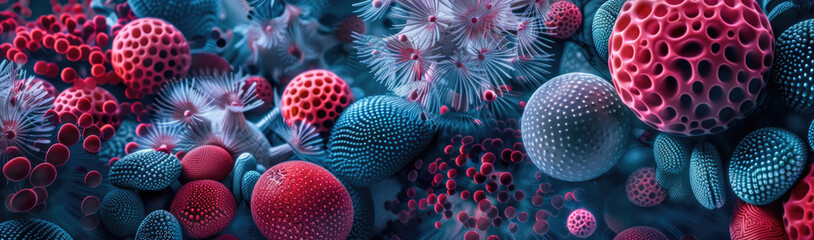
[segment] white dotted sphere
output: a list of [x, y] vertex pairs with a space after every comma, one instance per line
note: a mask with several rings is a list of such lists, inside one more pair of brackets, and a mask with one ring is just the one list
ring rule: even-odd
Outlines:
[[604, 173], [616, 164], [627, 148], [630, 125], [627, 110], [610, 83], [595, 75], [584, 73], [569, 73], [551, 79], [536, 90], [529, 100], [522, 117], [522, 141], [533, 163], [541, 170], [551, 177], [561, 180], [574, 182], [590, 180]]

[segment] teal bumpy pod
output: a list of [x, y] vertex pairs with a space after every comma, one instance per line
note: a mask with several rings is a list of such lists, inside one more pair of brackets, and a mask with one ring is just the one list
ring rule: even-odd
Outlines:
[[433, 136], [433, 125], [419, 105], [395, 96], [371, 96], [356, 102], [349, 106], [340, 117], [333, 129], [329, 143], [330, 157], [326, 162], [327, 168], [341, 180], [356, 186], [365, 186], [379, 181], [395, 173], [407, 164], [425, 148]]
[[7, 221], [0, 223], [0, 239], [38, 239], [61, 240], [70, 240], [72, 239], [68, 233], [58, 226], [50, 222], [44, 220], [31, 218], [25, 218], [21, 219], [16, 219]]
[[796, 111], [810, 116], [814, 116], [814, 77], [811, 73], [814, 69], [814, 42], [814, 20], [809, 20], [798, 23], [787, 30], [778, 38], [776, 48], [776, 58], [773, 64], [769, 86], [785, 103]]
[[181, 226], [175, 216], [165, 210], [156, 210], [148, 215], [142, 222], [137, 231], [135, 239], [138, 240], [181, 240], [183, 239]]
[[779, 199], [794, 184], [803, 171], [807, 156], [807, 152], [804, 144], [797, 136], [787, 130], [776, 128], [762, 128], [751, 133], [740, 141], [732, 155], [729, 167], [729, 181], [733, 190], [738, 197], [748, 203], [756, 205], [764, 205]]
[[100, 212], [101, 221], [107, 230], [117, 237], [126, 237], [135, 235], [141, 223], [145, 216], [144, 204], [140, 198], [136, 193], [126, 190], [117, 189], [106, 194], [101, 203]]
[[653, 148], [655, 161], [658, 171], [674, 174], [679, 173], [686, 166], [691, 154], [688, 142], [677, 137], [667, 134], [661, 134], [656, 137]]
[[219, 1], [215, 0], [127, 0], [128, 4], [135, 15], [139, 17], [150, 17], [163, 19], [180, 30], [186, 39], [190, 42], [196, 42], [207, 39], [215, 26], [218, 19], [219, 9]]
[[608, 0], [600, 6], [597, 10], [592, 23], [592, 30], [594, 46], [602, 59], [607, 61], [608, 57], [608, 44], [610, 36], [619, 13], [626, 0]]
[[132, 153], [119, 160], [111, 167], [110, 174], [110, 180], [113, 185], [119, 187], [140, 190], [154, 191], [164, 189], [177, 180], [181, 173], [181, 167], [180, 160], [174, 155], [150, 149], [146, 149]]
[[724, 179], [722, 166], [720, 157], [717, 149], [709, 143], [703, 142], [695, 146], [690, 161], [690, 168], [689, 177], [691, 186], [695, 197], [701, 205], [709, 209], [715, 209], [723, 207], [726, 197], [724, 186]]

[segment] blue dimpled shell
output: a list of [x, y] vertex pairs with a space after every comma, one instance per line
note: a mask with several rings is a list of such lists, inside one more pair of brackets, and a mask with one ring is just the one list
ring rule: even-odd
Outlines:
[[180, 161], [176, 156], [151, 149], [145, 149], [129, 154], [115, 163], [110, 170], [110, 182], [115, 186], [125, 188], [140, 190], [157, 191], [165, 188], [177, 180], [181, 173], [181, 165]]
[[653, 146], [655, 162], [658, 170], [667, 173], [675, 174], [681, 172], [684, 167], [686, 166], [690, 159], [690, 148], [689, 141], [678, 137], [667, 134], [661, 134], [657, 136]]
[[120, 237], [135, 236], [140, 224], [145, 216], [143, 202], [136, 193], [126, 190], [117, 189], [106, 194], [101, 202], [101, 206], [99, 211], [102, 223], [109, 232], [116, 236]]
[[739, 198], [748, 203], [756, 205], [765, 205], [778, 199], [794, 184], [803, 171], [807, 156], [805, 145], [797, 136], [786, 130], [778, 128], [763, 128], [755, 131], [746, 136], [737, 146], [732, 156], [729, 167], [729, 179], [732, 189]]
[[151, 213], [143, 220], [138, 229], [135, 238], [137, 240], [179, 240], [183, 239], [181, 226], [175, 216], [165, 210], [156, 210]]
[[608, 42], [618, 15], [626, 0], [609, 0], [602, 4], [596, 12], [592, 25], [593, 42], [597, 51], [604, 61], [608, 59]]
[[243, 199], [248, 207], [250, 205], [251, 198], [253, 191], [254, 187], [257, 182], [260, 178], [262, 174], [254, 170], [250, 170], [243, 175], [241, 185], [239, 186], [243, 189], [241, 191]]
[[814, 115], [814, 53], [814, 20], [808, 20], [796, 24], [782, 33], [778, 39], [775, 52], [776, 56], [771, 73], [771, 78], [769, 82], [769, 86], [785, 103], [796, 111], [810, 116]]
[[67, 240], [72, 239], [68, 233], [58, 226], [50, 222], [44, 220], [33, 218], [25, 218], [21, 219], [10, 220], [0, 223], [0, 239], [7, 240]]
[[692, 153], [690, 161], [690, 167], [689, 178], [692, 189], [697, 201], [703, 206], [708, 209], [716, 209], [724, 206], [726, 199], [723, 171], [720, 156], [716, 148], [708, 143], [704, 142], [696, 145]]

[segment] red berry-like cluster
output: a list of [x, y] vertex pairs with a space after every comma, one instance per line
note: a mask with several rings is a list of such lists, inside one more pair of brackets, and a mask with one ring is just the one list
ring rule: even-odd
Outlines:
[[304, 121], [311, 124], [321, 132], [330, 131], [341, 113], [355, 100], [348, 84], [342, 79], [332, 72], [320, 69], [304, 72], [296, 76], [287, 86], [282, 96], [281, 110], [286, 123], [290, 125], [298, 121]]

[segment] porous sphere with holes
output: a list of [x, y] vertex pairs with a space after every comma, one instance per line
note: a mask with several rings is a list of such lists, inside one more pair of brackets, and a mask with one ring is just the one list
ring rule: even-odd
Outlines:
[[579, 8], [573, 2], [566, 0], [562, 0], [551, 4], [545, 18], [545, 23], [548, 33], [552, 34], [555, 38], [562, 39], [566, 39], [572, 36], [582, 24], [583, 18], [582, 20], [583, 15]]
[[[77, 117], [86, 112], [92, 115], [95, 123], [99, 128], [108, 123], [117, 129], [121, 123], [120, 113], [118, 105], [118, 100], [108, 91], [103, 88], [94, 86], [88, 86], [83, 88], [70, 87], [62, 91], [54, 100], [54, 110], [58, 113], [70, 112], [77, 116]], [[112, 106], [116, 108], [105, 109], [105, 103], [108, 103], [108, 107]], [[89, 108], [85, 109], [85, 103], [89, 103]]]
[[783, 202], [783, 225], [789, 238], [793, 240], [800, 239], [810, 239], [814, 238], [814, 219], [810, 218], [814, 215], [814, 191], [811, 190], [814, 188], [814, 164], [808, 166], [807, 174], [790, 189], [789, 198]]
[[567, 222], [567, 227], [570, 232], [575, 236], [579, 238], [588, 238], [593, 234], [596, 229], [597, 225], [596, 219], [592, 213], [585, 209], [581, 208], [573, 211], [568, 215]]
[[778, 199], [794, 184], [803, 171], [807, 156], [806, 147], [798, 137], [787, 130], [776, 128], [761, 128], [747, 135], [737, 146], [732, 154], [729, 166], [729, 181], [733, 191], [739, 198], [748, 203], [756, 205], [765, 205]]
[[230, 191], [221, 183], [211, 180], [199, 180], [185, 184], [179, 189], [171, 203], [169, 212], [177, 218], [185, 234], [191, 238], [198, 239], [210, 237], [218, 233], [227, 227], [231, 223], [235, 216], [237, 206], [235, 200]]
[[696, 136], [722, 132], [754, 109], [765, 85], [764, 74], [769, 72], [773, 56], [773, 38], [771, 27], [759, 4], [753, 0], [725, 0], [721, 1], [703, 0], [668, 0], [662, 1], [633, 0], [626, 2], [618, 16], [609, 41], [610, 51], [609, 66], [616, 90], [626, 105], [646, 124], [661, 131], [683, 136]]
[[737, 201], [732, 212], [729, 223], [730, 238], [733, 240], [752, 240], [756, 239], [767, 240], [806, 239], [811, 238], [800, 238], [788, 236], [784, 228], [784, 223], [781, 219], [781, 208], [776, 204], [771, 204], [763, 206], [758, 206], [741, 201]]
[[286, 87], [281, 98], [281, 110], [286, 123], [290, 125], [297, 121], [304, 121], [313, 125], [321, 132], [329, 132], [345, 109], [355, 100], [348, 84], [338, 76], [332, 72], [327, 70], [318, 69], [304, 72], [296, 76]]
[[770, 89], [786, 102], [785, 103], [796, 111], [810, 116], [814, 115], [814, 73], [814, 54], [811, 53], [814, 51], [814, 20], [807, 20], [796, 24], [781, 34], [777, 41], [777, 57], [772, 70], [769, 85]]
[[160, 19], [152, 18], [141, 18], [133, 21], [124, 26], [115, 37], [113, 42], [111, 63], [116, 74], [122, 78], [127, 87], [127, 97], [134, 98], [157, 93], [163, 84], [171, 80], [184, 78], [189, 70], [191, 61], [190, 47], [181, 32], [172, 25]]
[[626, 184], [626, 193], [629, 200], [634, 204], [641, 207], [652, 207], [658, 205], [666, 199], [667, 195], [666, 191], [657, 182], [655, 169], [651, 167], [645, 167], [637, 170], [628, 177]]
[[646, 226], [636, 226], [638, 227], [633, 227], [626, 229], [618, 234], [613, 240], [668, 240], [668, 238], [660, 231], [654, 228]]
[[350, 195], [340, 181], [324, 168], [312, 163], [301, 161], [289, 161], [275, 165], [261, 175], [254, 188], [251, 198], [251, 207], [252, 216], [260, 232], [268, 239], [345, 239], [350, 232], [353, 223], [354, 211]]
[[538, 88], [530, 98], [522, 116], [521, 130], [523, 143], [533, 163], [546, 174], [556, 179], [575, 182], [588, 180], [601, 175], [615, 165], [625, 151], [629, 137], [630, 125], [627, 110], [609, 82], [595, 75], [583, 73], [571, 73], [555, 77]]

